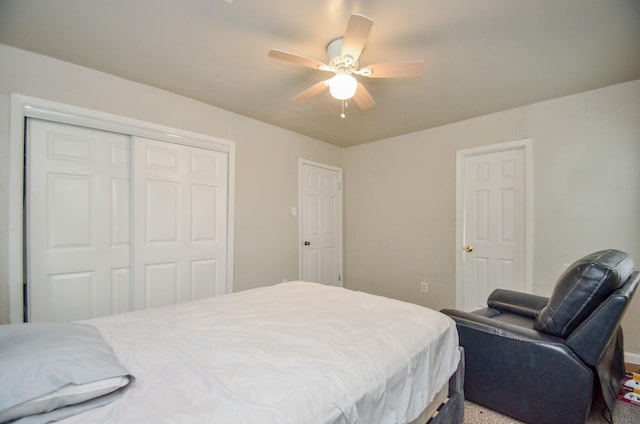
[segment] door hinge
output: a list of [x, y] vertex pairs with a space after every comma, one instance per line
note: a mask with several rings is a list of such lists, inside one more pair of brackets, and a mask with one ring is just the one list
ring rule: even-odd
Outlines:
[[338, 277], [338, 282], [341, 282], [341, 274], [339, 274]]

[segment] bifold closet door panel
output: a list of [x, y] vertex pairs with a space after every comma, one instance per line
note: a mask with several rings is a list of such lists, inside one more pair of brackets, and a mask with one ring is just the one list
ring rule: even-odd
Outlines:
[[78, 320], [129, 311], [131, 287], [130, 264], [131, 249], [130, 230], [130, 136], [29, 118], [27, 122], [26, 242], [28, 317], [31, 322]]
[[30, 118], [27, 122], [27, 139], [25, 233], [28, 319], [33, 322], [45, 322], [79, 320], [218, 295], [226, 293], [228, 181], [228, 154], [185, 145], [147, 139], [71, 125]]
[[133, 242], [134, 306], [136, 310], [224, 294], [226, 289], [228, 172], [228, 154], [184, 145], [133, 137]]

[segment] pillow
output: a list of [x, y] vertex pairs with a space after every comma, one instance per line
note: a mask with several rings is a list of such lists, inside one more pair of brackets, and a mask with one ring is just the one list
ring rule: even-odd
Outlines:
[[594, 310], [628, 279], [633, 270], [633, 263], [628, 254], [614, 249], [609, 249], [591, 254], [573, 263], [560, 277], [546, 307], [541, 310], [534, 321], [534, 329], [566, 339]]
[[96, 328], [86, 324], [74, 323], [27, 323], [0, 326], [0, 418], [0, 422], [24, 418], [23, 422], [44, 422], [61, 419], [110, 402], [121, 396], [134, 379], [115, 357], [111, 348], [104, 340]]

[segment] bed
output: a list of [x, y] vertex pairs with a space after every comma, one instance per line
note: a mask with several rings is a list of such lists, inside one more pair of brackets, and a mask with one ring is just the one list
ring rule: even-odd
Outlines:
[[[336, 287], [296, 281], [280, 284], [192, 302], [94, 319], [77, 323], [96, 328], [132, 382], [118, 389], [119, 399], [63, 419], [64, 423], [108, 422], [113, 423], [327, 423], [425, 423], [440, 412], [452, 417], [443, 422], [461, 422], [460, 366], [462, 362], [455, 323], [443, 314], [417, 305]], [[445, 402], [455, 394], [457, 402]]]

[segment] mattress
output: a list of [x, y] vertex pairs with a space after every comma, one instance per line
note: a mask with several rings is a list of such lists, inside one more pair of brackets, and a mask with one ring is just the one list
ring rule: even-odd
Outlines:
[[445, 386], [457, 367], [460, 357], [455, 323], [444, 314], [416, 305], [347, 289], [306, 282], [288, 282], [213, 298], [85, 321], [96, 327], [113, 349], [117, 358], [135, 377], [135, 382], [120, 400], [66, 419], [65, 423], [107, 422], [112, 423], [352, 423], [406, 423], [414, 420]]

